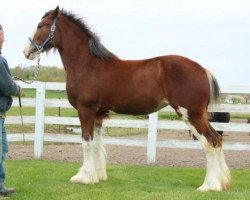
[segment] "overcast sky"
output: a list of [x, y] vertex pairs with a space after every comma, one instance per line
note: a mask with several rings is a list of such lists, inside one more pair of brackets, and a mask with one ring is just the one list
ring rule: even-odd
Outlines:
[[[28, 41], [28, 37], [32, 35], [39, 21], [46, 11], [53, 9], [58, 5], [62, 8], [71, 11], [79, 16], [99, 35], [104, 46], [117, 55], [122, 59], [140, 59], [163, 55], [176, 54], [185, 56], [197, 62], [214, 73], [221, 85], [250, 85], [250, 1], [246, 0], [136, 0], [44, 0], [40, 1], [32, 0], [9, 0], [1, 2], [0, 22], [3, 26], [5, 31], [5, 41], [2, 52], [9, 62], [10, 67], [14, 67], [18, 65], [27, 66], [36, 64], [36, 61], [30, 61], [25, 59], [22, 53], [24, 47]], [[47, 56], [43, 55], [41, 59], [41, 65], [62, 66], [59, 54], [52, 53]]]

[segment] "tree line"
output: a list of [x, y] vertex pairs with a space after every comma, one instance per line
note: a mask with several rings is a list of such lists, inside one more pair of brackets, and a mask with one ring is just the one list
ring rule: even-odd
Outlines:
[[[64, 70], [64, 68], [61, 68], [53, 66], [40, 66], [40, 68], [38, 76], [36, 80], [38, 81], [49, 82], [65, 82], [66, 78], [66, 74]], [[27, 67], [18, 66], [14, 68], [10, 68], [10, 70], [13, 76], [16, 76], [21, 78], [25, 80], [32, 80], [35, 75], [37, 71], [37, 66], [33, 66]]]

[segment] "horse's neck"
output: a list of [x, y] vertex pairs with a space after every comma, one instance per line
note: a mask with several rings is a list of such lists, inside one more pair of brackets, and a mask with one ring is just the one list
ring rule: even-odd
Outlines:
[[61, 58], [67, 74], [67, 76], [72, 74], [72, 71], [76, 73], [84, 67], [85, 63], [89, 62], [92, 59], [94, 59], [90, 52], [89, 45], [89, 41], [86, 35], [73, 25], [70, 28], [71, 31], [62, 31], [68, 29], [67, 25], [66, 23], [65, 27], [61, 26], [61, 35], [60, 48], [58, 48]]
[[85, 66], [86, 61], [89, 60], [89, 53], [86, 49], [80, 48], [76, 49], [66, 49], [62, 52], [59, 51], [61, 58], [63, 64], [67, 72], [69, 70], [74, 71]]

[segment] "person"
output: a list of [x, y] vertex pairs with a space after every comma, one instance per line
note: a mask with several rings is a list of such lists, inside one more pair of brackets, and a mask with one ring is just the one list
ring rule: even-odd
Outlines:
[[6, 174], [5, 173], [5, 168], [4, 164], [7, 152], [8, 152], [8, 146], [6, 130], [4, 124], [5, 119], [6, 115], [6, 111], [9, 110], [12, 104], [12, 96], [17, 96], [21, 94], [21, 89], [19, 85], [15, 82], [13, 81], [6, 59], [3, 57], [1, 52], [4, 40], [4, 31], [2, 26], [0, 24], [0, 195], [3, 196], [7, 196], [10, 194], [15, 192], [15, 188], [8, 188], [4, 186], [5, 178]]

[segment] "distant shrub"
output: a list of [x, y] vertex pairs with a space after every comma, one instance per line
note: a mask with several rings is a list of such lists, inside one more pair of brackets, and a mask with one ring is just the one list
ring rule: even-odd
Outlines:
[[[37, 78], [38, 81], [51, 82], [65, 82], [66, 78], [66, 75], [64, 69], [62, 68], [57, 67], [53, 66], [42, 66], [41, 65], [39, 74]], [[33, 79], [37, 69], [37, 66], [24, 67], [22, 66], [18, 66], [14, 68], [9, 69], [11, 70], [12, 75], [17, 76], [21, 78], [26, 80], [30, 80]]]

